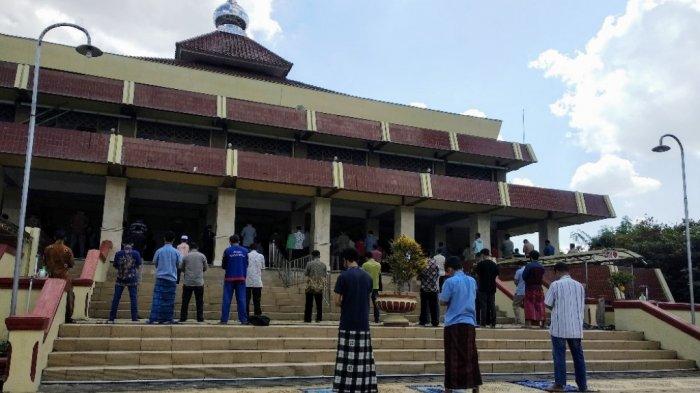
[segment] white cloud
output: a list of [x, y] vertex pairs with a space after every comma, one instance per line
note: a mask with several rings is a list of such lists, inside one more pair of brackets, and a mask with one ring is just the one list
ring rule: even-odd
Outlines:
[[589, 162], [582, 165], [577, 168], [571, 180], [570, 187], [575, 190], [584, 190], [587, 192], [594, 192], [616, 196], [628, 197], [642, 194], [659, 189], [661, 185], [661, 182], [653, 178], [641, 176], [636, 172], [633, 165], [630, 161], [611, 154], [605, 154], [596, 162]]
[[408, 105], [415, 107], [425, 109], [427, 109], [427, 105], [425, 103], [419, 102], [412, 102]]
[[249, 15], [250, 25], [247, 32], [251, 38], [256, 38], [260, 33], [268, 41], [272, 40], [282, 33], [282, 29], [279, 23], [272, 17], [273, 9], [273, 0], [240, 0], [239, 2]]
[[535, 186], [534, 182], [530, 179], [525, 177], [515, 177], [517, 178], [513, 178], [510, 182], [512, 184], [528, 186]]
[[486, 115], [483, 111], [473, 108], [471, 108], [461, 113], [464, 115], [476, 117], [486, 117]]

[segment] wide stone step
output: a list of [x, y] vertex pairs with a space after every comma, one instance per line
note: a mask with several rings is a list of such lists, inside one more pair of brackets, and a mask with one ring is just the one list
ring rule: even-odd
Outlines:
[[[219, 364], [173, 365], [102, 366], [76, 367], [49, 367], [44, 370], [44, 382], [65, 381], [114, 381], [176, 379], [198, 379], [209, 378], [226, 379], [260, 377], [321, 376], [333, 376], [334, 362], [311, 362], [309, 363], [257, 363]], [[696, 368], [693, 360], [663, 359], [588, 360], [587, 369], [591, 371], [630, 371], [653, 370], [686, 370]], [[377, 361], [377, 370], [378, 374], [405, 375], [430, 374], [443, 374], [445, 365], [440, 361]], [[552, 361], [480, 361], [481, 373], [515, 373], [552, 372]], [[569, 371], [573, 371], [573, 364], [569, 361], [566, 366]]]
[[[169, 351], [248, 350], [256, 349], [260, 350], [333, 349], [337, 348], [337, 339], [332, 337], [301, 338], [297, 337], [279, 338], [149, 338], [132, 337], [77, 338], [63, 337], [55, 341], [54, 350], [58, 352], [123, 351]], [[439, 338], [372, 338], [373, 348], [380, 349], [442, 349], [444, 344], [443, 339]], [[502, 349], [515, 350], [526, 349], [551, 350], [551, 340], [489, 339], [477, 339], [477, 348], [482, 349]], [[660, 349], [659, 343], [650, 341], [608, 340], [584, 340], [585, 351], [592, 350], [655, 350]]]

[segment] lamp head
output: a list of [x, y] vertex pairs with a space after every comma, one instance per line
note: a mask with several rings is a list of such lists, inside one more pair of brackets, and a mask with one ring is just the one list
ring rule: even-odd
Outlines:
[[654, 152], [660, 153], [669, 151], [671, 149], [668, 145], [660, 144], [659, 145], [652, 148], [651, 150]]
[[76, 51], [82, 55], [83, 55], [88, 58], [91, 58], [100, 57], [103, 53], [100, 49], [94, 46], [88, 44], [84, 44], [77, 47], [76, 46]]

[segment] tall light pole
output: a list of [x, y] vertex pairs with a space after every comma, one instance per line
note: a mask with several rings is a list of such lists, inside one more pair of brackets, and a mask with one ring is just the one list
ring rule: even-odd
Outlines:
[[19, 223], [13, 280], [10, 315], [15, 315], [17, 306], [17, 298], [19, 286], [19, 277], [21, 264], [24, 239], [25, 223], [30, 175], [35, 131], [37, 101], [41, 55], [41, 49], [44, 37], [50, 30], [60, 27], [71, 27], [81, 31], [87, 36], [87, 43], [76, 47], [77, 52], [89, 58], [98, 57], [102, 55], [102, 51], [91, 44], [91, 37], [86, 29], [78, 25], [70, 23], [58, 23], [49, 26], [42, 31], [37, 41], [35, 55], [35, 61], [33, 74], [32, 95], [31, 110], [26, 149], [26, 153], [22, 187], [21, 202], [19, 216]]
[[687, 190], [686, 171], [684, 149], [680, 140], [674, 134], [665, 134], [660, 137], [658, 146], [653, 147], [651, 151], [659, 153], [669, 151], [671, 147], [663, 144], [663, 139], [667, 137], [674, 139], [678, 144], [680, 148], [682, 173], [684, 204], [686, 242], [688, 274], [690, 298], [690, 306], [691, 324], [696, 325], [694, 289], [693, 270], [691, 252], [691, 242], [689, 221], [688, 204]]

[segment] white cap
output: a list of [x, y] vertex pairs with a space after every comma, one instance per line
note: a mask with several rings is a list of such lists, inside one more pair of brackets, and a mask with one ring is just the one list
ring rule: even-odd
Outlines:
[[181, 238], [181, 240], [187, 240], [189, 239], [187, 235], [182, 235]]

